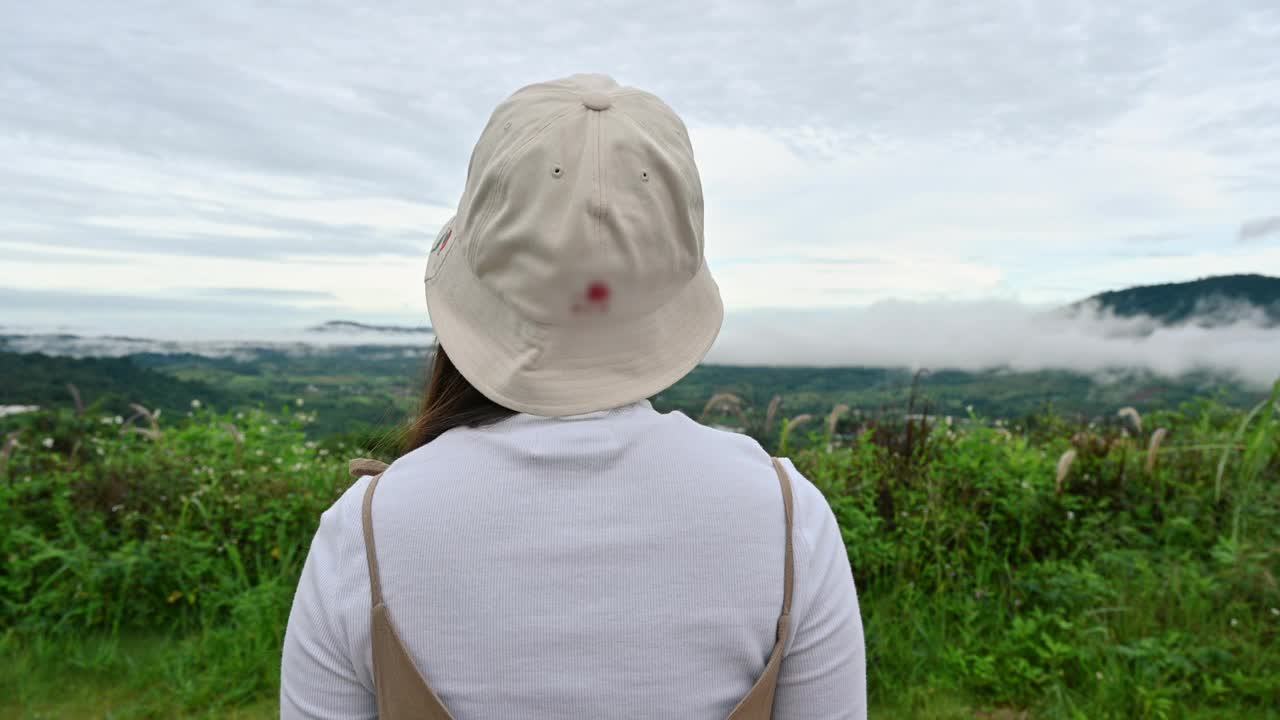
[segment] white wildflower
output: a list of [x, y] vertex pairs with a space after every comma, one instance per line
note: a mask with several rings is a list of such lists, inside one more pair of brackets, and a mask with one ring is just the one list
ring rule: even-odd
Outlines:
[[1230, 624], [1233, 628], [1234, 627], [1238, 626], [1238, 619], [1234, 618], [1230, 618]]
[[197, 399], [193, 399], [190, 404], [193, 409], [199, 409], [202, 405], [201, 401]]
[[54, 439], [50, 437], [45, 437], [41, 442], [44, 448], [49, 449], [53, 447], [54, 443]]
[[297, 398], [295, 401], [296, 405], [299, 407], [303, 406], [305, 402], [303, 398]]

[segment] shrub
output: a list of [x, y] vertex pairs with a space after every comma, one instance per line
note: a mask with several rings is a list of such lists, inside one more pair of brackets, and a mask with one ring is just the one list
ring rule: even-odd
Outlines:
[[[862, 600], [873, 705], [929, 711], [937, 691], [980, 705], [1026, 707], [1043, 716], [1069, 718], [1260, 717], [1280, 704], [1280, 408], [1275, 395], [1246, 414], [1205, 402], [1141, 418], [1149, 436], [1137, 432], [1136, 412], [1093, 426], [1046, 415], [1009, 428], [972, 417], [952, 426], [909, 412], [901, 420], [865, 419], [839, 433], [848, 413], [839, 407], [807, 438], [798, 438], [800, 418], [780, 423], [780, 446], [802, 445], [793, 460], [826, 496], [840, 524]], [[197, 410], [173, 424], [141, 407], [129, 418], [71, 411], [43, 411], [3, 419], [7, 451], [0, 468], [0, 649], [19, 660], [0, 679], [0, 695], [19, 696], [17, 682], [46, 672], [56, 688], [66, 665], [134, 679], [141, 715], [171, 715], [172, 705], [210, 710], [270, 699], [276, 691], [280, 647], [292, 592], [320, 515], [349, 484], [345, 463], [383, 435], [309, 441], [304, 431], [312, 415], [255, 411], [233, 415]], [[132, 660], [130, 638], [167, 637], [150, 665]], [[770, 431], [776, 404], [757, 428]]]

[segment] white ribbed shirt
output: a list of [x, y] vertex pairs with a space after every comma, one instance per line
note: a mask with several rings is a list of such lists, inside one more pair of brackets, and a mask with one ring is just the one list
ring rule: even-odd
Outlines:
[[[783, 590], [784, 511], [778, 479], [766, 453], [749, 437], [703, 427], [678, 412], [661, 414], [645, 402], [565, 419], [518, 415], [490, 427], [454, 429], [396, 461], [385, 473], [374, 495], [373, 520], [383, 591], [393, 623], [428, 682], [457, 720], [643, 718], [724, 720], [761, 674], [774, 643]], [[370, 592], [361, 521], [362, 498], [370, 478], [361, 478], [323, 515], [295, 595], [283, 646], [281, 718], [376, 718], [370, 634]], [[793, 486], [795, 579], [790, 638], [781, 668], [773, 717], [788, 719], [866, 718], [864, 633], [845, 547], [830, 508], [818, 490], [785, 461]]]

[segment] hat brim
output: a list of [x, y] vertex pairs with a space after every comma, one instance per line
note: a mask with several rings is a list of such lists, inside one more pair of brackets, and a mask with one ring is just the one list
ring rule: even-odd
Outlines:
[[440, 343], [463, 376], [486, 397], [503, 406], [519, 412], [545, 416], [565, 416], [610, 409], [648, 398], [674, 385], [703, 360], [720, 332], [724, 313], [720, 292], [704, 260], [696, 275], [666, 303], [650, 314], [613, 322], [595, 322], [578, 325], [547, 325], [525, 321], [474, 275], [464, 258], [450, 262], [426, 282], [426, 297], [432, 325]]

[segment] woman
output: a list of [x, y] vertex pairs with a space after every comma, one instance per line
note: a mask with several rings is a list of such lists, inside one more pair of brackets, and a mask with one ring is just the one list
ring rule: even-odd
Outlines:
[[701, 361], [719, 332], [724, 308], [704, 260], [702, 191], [686, 128], [660, 99], [602, 76], [576, 76], [523, 88], [496, 109], [474, 151], [457, 215], [439, 234], [428, 258], [425, 295], [439, 344], [421, 416], [411, 430], [408, 452], [386, 469], [372, 467], [323, 516], [299, 583], [285, 639], [281, 694], [282, 718], [707, 718], [864, 718], [866, 713], [863, 633], [847, 555], [832, 513], [819, 492], [786, 461], [773, 461], [751, 438], [702, 427], [680, 413], [658, 414], [646, 400], [677, 382]]

